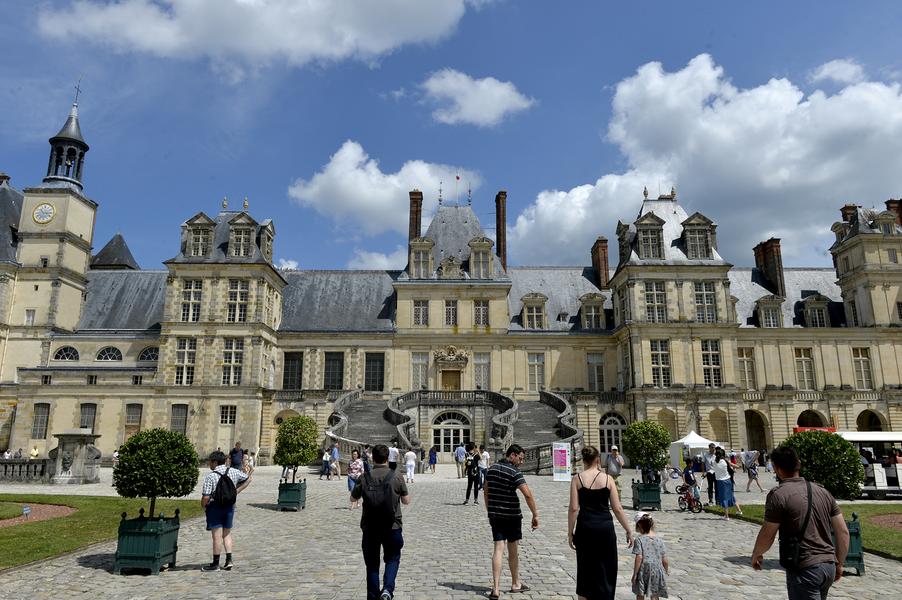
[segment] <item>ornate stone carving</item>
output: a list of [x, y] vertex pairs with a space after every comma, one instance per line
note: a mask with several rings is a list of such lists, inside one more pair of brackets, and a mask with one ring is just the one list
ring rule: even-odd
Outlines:
[[463, 277], [461, 267], [461, 262], [455, 257], [448, 257], [441, 261], [440, 265], [439, 274], [439, 279], [462, 279]]
[[453, 345], [449, 345], [441, 349], [437, 350], [433, 352], [434, 360], [440, 368], [463, 368], [468, 364], [469, 352], [459, 349]]

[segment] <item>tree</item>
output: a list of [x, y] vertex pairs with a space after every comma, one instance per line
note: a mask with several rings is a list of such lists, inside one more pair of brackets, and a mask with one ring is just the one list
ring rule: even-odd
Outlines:
[[622, 436], [623, 451], [639, 468], [658, 470], [663, 468], [668, 462], [668, 450], [671, 442], [669, 433], [664, 427], [656, 422], [646, 420], [634, 422], [627, 427]]
[[305, 465], [314, 461], [318, 454], [318, 428], [316, 422], [308, 416], [296, 416], [284, 420], [279, 425], [276, 438], [276, 449], [273, 459], [276, 464], [290, 468], [295, 472], [300, 465]]
[[193, 491], [198, 479], [198, 456], [192, 444], [184, 434], [157, 428], [139, 432], [130, 438], [119, 450], [119, 459], [113, 473], [113, 484], [120, 496], [131, 498], [145, 497], [150, 499], [150, 517], [154, 516], [155, 501], [157, 497], [179, 497], [187, 495]]
[[846, 499], [855, 499], [861, 495], [861, 484], [864, 479], [864, 468], [860, 461], [860, 455], [852, 444], [835, 433], [812, 430], [798, 432], [789, 436], [781, 445], [794, 448], [799, 456], [801, 463], [800, 475], [804, 478], [822, 484], [835, 498]]

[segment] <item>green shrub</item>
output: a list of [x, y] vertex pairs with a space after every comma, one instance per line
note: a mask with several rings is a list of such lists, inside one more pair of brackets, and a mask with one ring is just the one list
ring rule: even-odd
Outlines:
[[646, 469], [650, 468], [656, 470], [662, 469], [668, 463], [668, 452], [671, 441], [669, 433], [666, 428], [656, 422], [646, 420], [634, 422], [627, 427], [622, 436], [623, 451], [635, 465]]
[[146, 497], [150, 499], [150, 509], [148, 516], [153, 517], [156, 497], [179, 497], [187, 495], [193, 491], [198, 479], [198, 456], [192, 444], [184, 434], [157, 428], [139, 432], [130, 438], [119, 450], [119, 459], [113, 473], [113, 484], [119, 495], [128, 498]]
[[273, 458], [275, 463], [284, 467], [288, 467], [296, 471], [299, 465], [306, 465], [314, 461], [318, 455], [319, 445], [318, 441], [319, 433], [316, 423], [313, 419], [307, 416], [298, 416], [286, 419], [279, 424], [276, 439], [276, 450]]
[[836, 434], [824, 431], [802, 431], [791, 435], [780, 445], [793, 447], [801, 460], [801, 477], [822, 484], [835, 498], [846, 499], [858, 498], [861, 493], [861, 484], [864, 478], [864, 468], [860, 461], [859, 453], [852, 444]]

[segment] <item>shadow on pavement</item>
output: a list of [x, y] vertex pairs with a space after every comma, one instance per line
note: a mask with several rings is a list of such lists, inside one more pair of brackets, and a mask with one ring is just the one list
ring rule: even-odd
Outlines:
[[76, 559], [79, 566], [83, 567], [112, 572], [115, 554], [111, 552], [109, 553], [105, 553], [91, 554], [79, 556]]
[[438, 585], [444, 587], [456, 590], [483, 593], [491, 592], [491, 587], [487, 586], [471, 585], [471, 584], [455, 582], [439, 582]]
[[[745, 555], [743, 556], [727, 556], [722, 558], [726, 561], [739, 566], [747, 567], [751, 567], [751, 555]], [[765, 558], [762, 564], [762, 570], [781, 570], [782, 568], [777, 559]]]

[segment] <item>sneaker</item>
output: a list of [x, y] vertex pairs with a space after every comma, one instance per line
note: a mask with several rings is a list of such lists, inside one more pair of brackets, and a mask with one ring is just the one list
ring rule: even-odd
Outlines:
[[473, 503], [473, 505], [478, 505], [478, 500], [474, 500]]
[[469, 502], [469, 500], [467, 499], [465, 499], [462, 504], [465, 505], [467, 505]]
[[208, 572], [211, 571], [217, 571], [221, 570], [219, 564], [215, 563], [211, 563], [202, 567], [202, 571]]
[[232, 561], [228, 561], [223, 565], [222, 569], [228, 571], [232, 570], [234, 564]]
[[387, 591], [382, 591], [381, 595], [380, 596], [380, 600], [392, 600], [392, 595]]

